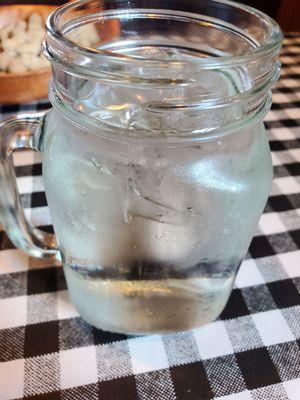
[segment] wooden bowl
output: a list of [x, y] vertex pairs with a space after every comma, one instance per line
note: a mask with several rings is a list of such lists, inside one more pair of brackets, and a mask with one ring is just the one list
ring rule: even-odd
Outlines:
[[[48, 91], [48, 83], [51, 76], [51, 68], [49, 64], [49, 67], [22, 73], [14, 73], [0, 72], [0, 103], [5, 104], [23, 103], [41, 99], [47, 97]], [[56, 7], [47, 5], [12, 5], [10, 6], [0, 6], [0, 27], [2, 27], [8, 23], [27, 19], [32, 13], [39, 13], [45, 22], [48, 16]]]

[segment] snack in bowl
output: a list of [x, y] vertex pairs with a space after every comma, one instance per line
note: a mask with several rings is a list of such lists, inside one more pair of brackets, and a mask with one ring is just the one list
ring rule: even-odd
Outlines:
[[48, 83], [51, 76], [51, 68], [49, 64], [42, 54], [41, 44], [45, 33], [45, 23], [48, 16], [56, 7], [47, 5], [12, 5], [8, 6], [0, 6], [0, 104], [11, 104], [29, 102], [47, 97], [48, 87]]
[[35, 70], [42, 68], [46, 68], [50, 66], [48, 62], [42, 53], [41, 42], [45, 34], [42, 17], [36, 12], [29, 16], [28, 20], [21, 20], [9, 23], [0, 28], [0, 71], [5, 72], [21, 73], [26, 71]]

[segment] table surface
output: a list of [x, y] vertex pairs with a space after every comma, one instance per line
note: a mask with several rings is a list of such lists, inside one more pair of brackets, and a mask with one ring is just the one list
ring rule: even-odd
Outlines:
[[[75, 400], [210, 400], [300, 400], [300, 157], [300, 34], [287, 36], [282, 53], [283, 70], [281, 78], [274, 91], [274, 105], [266, 120], [274, 167], [274, 179], [272, 192], [245, 261], [241, 266], [234, 289], [227, 306], [218, 321], [197, 329], [176, 334], [141, 337], [128, 337], [96, 330], [84, 322], [70, 303], [61, 266], [28, 257], [14, 247], [4, 232], [0, 233], [0, 400], [20, 399]], [[38, 226], [51, 226], [43, 188], [39, 155], [31, 152], [21, 152], [15, 156], [18, 182], [27, 216]], [[1, 118], [17, 111], [46, 109], [49, 104], [45, 101], [20, 107], [6, 106], [0, 108]]]

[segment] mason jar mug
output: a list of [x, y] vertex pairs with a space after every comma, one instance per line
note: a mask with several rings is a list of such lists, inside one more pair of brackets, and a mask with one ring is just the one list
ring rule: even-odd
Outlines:
[[[45, 113], [19, 115], [4, 122], [1, 129], [1, 221], [13, 243], [31, 256], [61, 258], [72, 301], [83, 318], [96, 327], [110, 331], [139, 334], [180, 330], [196, 327], [213, 320], [219, 315], [228, 300], [238, 268], [244, 257], [267, 199], [272, 179], [272, 164], [263, 119], [271, 104], [270, 88], [278, 78], [280, 68], [278, 59], [282, 38], [278, 25], [266, 15], [249, 7], [225, 0], [182, 1], [110, 0], [80, 0], [68, 4], [56, 10], [48, 19], [44, 51], [52, 65], [53, 77], [48, 91], [53, 108]], [[11, 153], [19, 148], [29, 148], [43, 152], [43, 179], [56, 237], [33, 228], [25, 219], [17, 189]]]

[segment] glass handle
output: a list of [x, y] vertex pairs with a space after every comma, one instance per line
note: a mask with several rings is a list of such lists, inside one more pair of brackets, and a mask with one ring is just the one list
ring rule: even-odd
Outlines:
[[44, 131], [44, 128], [47, 112], [31, 114], [21, 114], [8, 119], [0, 124], [0, 208], [1, 222], [5, 230], [13, 244], [31, 256], [35, 257], [44, 258], [59, 257], [55, 235], [44, 232], [31, 226], [26, 219], [18, 191], [14, 167], [12, 154], [14, 150], [28, 148], [34, 150], [41, 151]]

